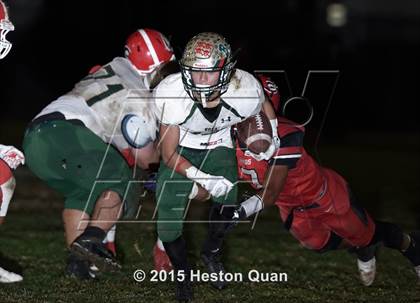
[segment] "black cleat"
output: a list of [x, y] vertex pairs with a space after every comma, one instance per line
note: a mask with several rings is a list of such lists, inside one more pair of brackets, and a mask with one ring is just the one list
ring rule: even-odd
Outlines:
[[[220, 254], [220, 250], [216, 251], [218, 252], [204, 252], [201, 254], [201, 258], [203, 262], [207, 268], [208, 273], [211, 275], [224, 276], [225, 272], [224, 266], [220, 260], [221, 255]], [[222, 278], [219, 279], [215, 281], [211, 281], [211, 285], [215, 288], [219, 290], [223, 289], [227, 286], [227, 282]]]
[[73, 254], [70, 254], [68, 258], [67, 263], [65, 270], [65, 275], [69, 277], [75, 278], [81, 280], [86, 280], [95, 279], [96, 277], [96, 272], [92, 271], [88, 260], [83, 260], [79, 258]]
[[101, 271], [115, 272], [121, 269], [121, 265], [116, 261], [115, 257], [111, 251], [109, 251], [103, 243], [95, 238], [86, 237], [83, 234], [74, 241], [70, 247], [70, 251], [76, 256], [80, 259], [88, 261], [96, 266]]
[[418, 282], [420, 285], [420, 231], [417, 231], [409, 233], [410, 239], [411, 239], [410, 244], [406, 251], [402, 253], [412, 264], [413, 265], [418, 278]]

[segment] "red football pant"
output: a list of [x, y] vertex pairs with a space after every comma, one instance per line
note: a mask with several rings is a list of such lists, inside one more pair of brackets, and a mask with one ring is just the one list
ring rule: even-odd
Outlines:
[[[375, 231], [375, 224], [367, 212], [363, 209], [365, 216], [365, 221], [356, 210], [351, 207], [349, 193], [344, 179], [333, 171], [327, 169], [328, 189], [324, 196], [328, 201], [322, 201], [321, 207], [301, 211], [297, 210], [294, 211], [294, 218], [290, 230], [293, 235], [304, 247], [315, 250], [320, 250], [326, 245], [330, 237], [331, 232], [333, 232], [354, 246], [364, 247], [371, 241]], [[292, 207], [284, 207], [279, 200], [277, 206], [279, 207], [282, 220], [285, 221]]]

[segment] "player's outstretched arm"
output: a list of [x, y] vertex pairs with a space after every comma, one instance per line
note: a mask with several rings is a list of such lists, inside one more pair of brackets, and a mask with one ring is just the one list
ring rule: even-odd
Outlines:
[[278, 198], [283, 188], [287, 178], [288, 172], [288, 167], [284, 165], [270, 165], [265, 175], [263, 187], [258, 194], [262, 197], [263, 202], [265, 206], [273, 205]]
[[286, 181], [288, 172], [288, 167], [283, 165], [272, 165], [267, 171], [264, 180], [263, 188], [256, 194], [241, 203], [236, 212], [235, 217], [238, 220], [247, 218], [255, 214], [261, 210], [265, 207], [274, 204], [282, 190]]

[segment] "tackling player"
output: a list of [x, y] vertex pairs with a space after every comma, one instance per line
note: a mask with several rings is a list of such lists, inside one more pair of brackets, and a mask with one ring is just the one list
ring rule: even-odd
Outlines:
[[405, 233], [397, 226], [391, 223], [374, 220], [358, 203], [346, 181], [333, 170], [320, 166], [305, 150], [303, 146], [304, 128], [284, 118], [278, 118], [279, 122], [278, 129], [281, 145], [269, 159], [263, 160], [250, 150], [247, 144], [238, 140], [237, 154], [239, 174], [240, 178], [249, 181], [255, 189], [259, 190], [257, 194], [245, 200], [235, 212], [234, 217], [239, 218], [246, 218], [260, 211], [266, 206], [274, 204], [279, 208], [280, 214], [285, 226], [300, 243], [305, 247], [318, 252], [324, 252], [344, 248], [351, 248], [356, 253], [358, 258], [357, 262], [362, 282], [366, 287], [373, 283], [376, 271], [376, 262], [375, 255], [377, 247], [382, 242], [384, 246], [400, 251], [414, 266], [420, 279], [420, 244], [420, 234], [415, 232], [409, 234]]

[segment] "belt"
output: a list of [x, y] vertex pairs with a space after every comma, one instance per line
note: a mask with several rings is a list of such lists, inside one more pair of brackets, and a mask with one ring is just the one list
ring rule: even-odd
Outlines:
[[30, 122], [26, 128], [27, 132], [31, 130], [37, 126], [43, 123], [45, 123], [51, 121], [56, 121], [58, 120], [67, 121], [73, 124], [81, 126], [85, 126], [83, 122], [81, 120], [75, 119], [66, 119], [64, 115], [60, 112], [55, 111], [57, 112], [52, 112], [38, 117]]
[[315, 202], [307, 206], [297, 206], [292, 208], [287, 217], [284, 223], [284, 226], [286, 230], [290, 230], [291, 227], [293, 223], [294, 216], [294, 212], [297, 211], [305, 211], [311, 209], [317, 208], [320, 206], [319, 204]]

